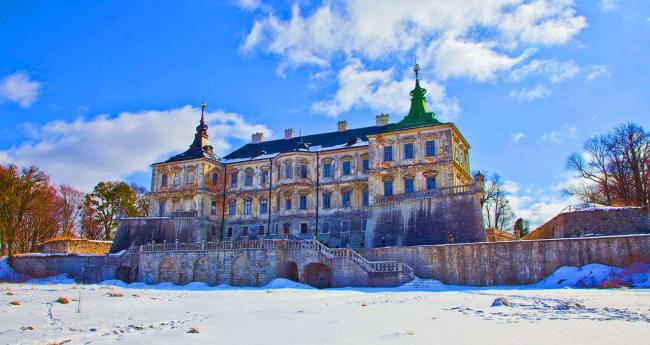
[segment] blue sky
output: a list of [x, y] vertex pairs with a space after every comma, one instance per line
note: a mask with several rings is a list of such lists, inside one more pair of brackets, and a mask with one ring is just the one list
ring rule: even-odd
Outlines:
[[408, 112], [408, 92], [413, 84], [412, 64], [417, 56], [430, 107], [442, 120], [454, 121], [471, 144], [471, 168], [500, 173], [507, 181], [516, 212], [538, 223], [572, 202], [559, 196], [559, 187], [571, 181], [564, 168], [567, 155], [580, 149], [585, 138], [630, 120], [650, 129], [650, 3], [645, 1], [497, 0], [453, 3], [448, 1], [390, 2], [358, 0], [343, 2], [241, 0], [237, 1], [189, 1], [183, 2], [133, 1], [3, 1], [0, 5], [0, 162], [41, 166], [57, 181], [88, 190], [100, 179], [124, 179], [149, 186], [149, 164], [185, 149], [191, 141], [201, 101], [208, 103], [211, 141], [222, 154], [249, 140], [252, 131], [263, 130], [267, 137], [278, 138], [288, 126], [306, 134], [334, 130], [338, 120], [345, 119], [354, 127], [372, 125], [376, 114], [387, 111], [395, 122]]

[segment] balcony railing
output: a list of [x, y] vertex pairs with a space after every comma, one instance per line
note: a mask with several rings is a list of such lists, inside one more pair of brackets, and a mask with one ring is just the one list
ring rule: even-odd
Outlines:
[[444, 196], [449, 195], [466, 193], [470, 191], [473, 185], [460, 185], [455, 187], [442, 188], [426, 191], [422, 191], [410, 193], [399, 194], [388, 196], [376, 196], [373, 203], [378, 204], [392, 202], [397, 202], [406, 200], [417, 199], [429, 198], [439, 196]]
[[171, 213], [171, 217], [174, 218], [193, 218], [197, 217], [198, 213], [196, 210], [191, 210], [189, 211], [172, 211]]

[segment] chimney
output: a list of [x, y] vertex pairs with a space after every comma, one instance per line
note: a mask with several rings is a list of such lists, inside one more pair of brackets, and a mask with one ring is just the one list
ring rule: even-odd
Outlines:
[[264, 138], [264, 134], [261, 132], [256, 132], [252, 134], [252, 143], [254, 144], [258, 144], [263, 142]]
[[293, 128], [286, 128], [284, 132], [284, 139], [287, 140], [293, 138], [293, 132], [294, 132]]
[[385, 114], [381, 113], [383, 114], [376, 115], [376, 126], [385, 126], [389, 124], [389, 114]]
[[347, 125], [348, 125], [347, 121], [343, 120], [339, 121], [338, 121], [337, 125], [339, 133], [340, 132], [348, 131], [347, 130]]

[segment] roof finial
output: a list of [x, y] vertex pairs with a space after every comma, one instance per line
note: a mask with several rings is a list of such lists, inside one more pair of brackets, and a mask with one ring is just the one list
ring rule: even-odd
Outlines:
[[415, 64], [413, 68], [414, 73], [415, 72], [416, 79], [419, 79], [419, 73], [420, 67], [416, 59]]
[[205, 121], [204, 112], [206, 107], [206, 103], [204, 102], [202, 102], [201, 107], [201, 122], [202, 124], [206, 122]]

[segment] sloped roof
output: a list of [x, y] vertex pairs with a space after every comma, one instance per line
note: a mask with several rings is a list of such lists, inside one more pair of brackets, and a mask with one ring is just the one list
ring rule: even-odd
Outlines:
[[195, 147], [191, 147], [184, 152], [176, 155], [172, 157], [165, 161], [165, 163], [171, 162], [192, 160], [193, 159], [204, 158], [216, 161], [220, 159], [216, 156], [212, 150], [212, 146], [204, 146], [203, 148]]
[[[368, 135], [381, 133], [387, 130], [388, 126], [371, 126], [367, 127], [324, 133], [310, 135], [288, 139], [281, 139], [268, 141], [256, 144], [249, 143], [230, 153], [223, 158], [226, 163], [230, 160], [250, 159], [262, 155], [266, 156], [285, 152], [298, 151], [301, 140], [308, 145], [310, 151], [318, 151], [330, 149], [339, 149], [367, 144], [368, 139]], [[306, 151], [302, 146], [299, 151]], [[359, 138], [357, 141], [351, 140]]]

